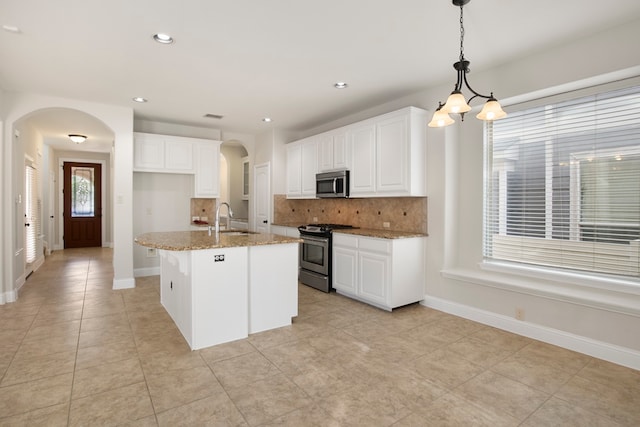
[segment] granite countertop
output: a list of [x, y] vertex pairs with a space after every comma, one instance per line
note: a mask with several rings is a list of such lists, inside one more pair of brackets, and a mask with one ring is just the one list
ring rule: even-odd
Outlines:
[[139, 235], [134, 240], [138, 245], [159, 249], [175, 251], [181, 251], [211, 249], [220, 248], [264, 245], [293, 243], [297, 243], [301, 241], [300, 239], [272, 234], [264, 233], [249, 233], [240, 235], [220, 232], [217, 239], [214, 232], [210, 237], [206, 230], [201, 231], [196, 231], [149, 232]]
[[417, 232], [410, 232], [396, 231], [385, 229], [378, 229], [356, 228], [351, 229], [339, 229], [332, 231], [335, 233], [339, 233], [371, 237], [389, 239], [414, 238], [415, 237], [426, 237], [427, 235], [423, 233]]

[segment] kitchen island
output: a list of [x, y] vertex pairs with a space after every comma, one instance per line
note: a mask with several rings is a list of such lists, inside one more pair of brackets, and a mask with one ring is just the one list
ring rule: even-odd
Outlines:
[[298, 247], [299, 239], [271, 234], [232, 230], [217, 234], [203, 231], [158, 232], [146, 233], [136, 237], [135, 242], [143, 246], [157, 248], [161, 263], [161, 302], [193, 350], [244, 338], [249, 334], [290, 325], [292, 317], [297, 316], [297, 291]]

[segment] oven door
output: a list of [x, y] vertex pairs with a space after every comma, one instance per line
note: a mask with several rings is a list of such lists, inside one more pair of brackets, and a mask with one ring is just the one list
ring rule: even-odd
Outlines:
[[306, 270], [312, 271], [324, 275], [329, 275], [329, 238], [305, 235], [300, 234], [303, 241], [300, 245], [300, 254], [299, 258], [300, 262], [300, 268]]

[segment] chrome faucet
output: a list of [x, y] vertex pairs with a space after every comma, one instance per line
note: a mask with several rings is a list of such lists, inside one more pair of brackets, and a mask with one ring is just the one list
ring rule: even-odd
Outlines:
[[222, 202], [217, 206], [215, 218], [215, 230], [216, 236], [219, 232], [220, 212], [220, 207], [221, 209], [222, 205], [226, 205], [228, 209], [228, 212], [226, 228], [229, 229], [230, 227], [230, 218], [233, 217], [233, 212], [230, 206], [227, 202]]

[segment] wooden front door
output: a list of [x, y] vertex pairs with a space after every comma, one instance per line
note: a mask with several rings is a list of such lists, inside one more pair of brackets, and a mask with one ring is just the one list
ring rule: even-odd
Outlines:
[[101, 164], [69, 162], [64, 162], [63, 168], [64, 172], [64, 185], [63, 189], [64, 201], [64, 229], [63, 234], [64, 248], [93, 247], [98, 247], [102, 245], [101, 224], [102, 220], [101, 173]]

